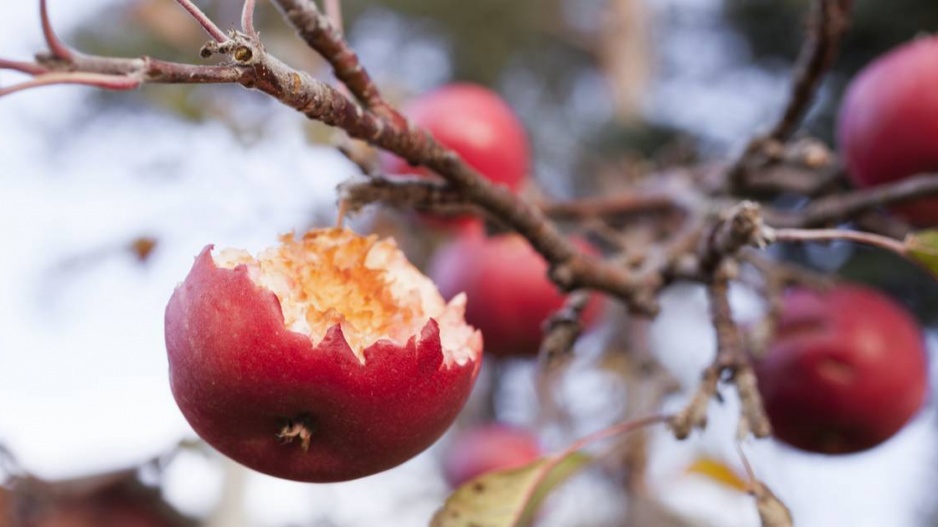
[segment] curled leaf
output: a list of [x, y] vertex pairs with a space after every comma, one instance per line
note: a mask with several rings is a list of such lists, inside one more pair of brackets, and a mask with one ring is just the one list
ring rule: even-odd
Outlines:
[[535, 512], [551, 490], [570, 478], [591, 461], [591, 457], [579, 452], [545, 457], [519, 468], [488, 473], [466, 483], [454, 492], [432, 519], [430, 527], [515, 527], [529, 524]]

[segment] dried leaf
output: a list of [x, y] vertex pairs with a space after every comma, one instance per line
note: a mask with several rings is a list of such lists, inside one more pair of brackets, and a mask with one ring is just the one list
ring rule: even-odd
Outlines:
[[686, 468], [686, 472], [690, 474], [699, 474], [723, 486], [745, 493], [750, 491], [750, 484], [741, 476], [724, 462], [708, 457], [699, 457]]
[[488, 473], [465, 484], [455, 491], [432, 519], [431, 527], [515, 527], [529, 524], [535, 511], [551, 490], [572, 476], [592, 460], [584, 453], [575, 452], [565, 456], [552, 456], [540, 459], [523, 467], [511, 470]]
[[754, 485], [753, 493], [756, 499], [758, 512], [760, 517], [762, 527], [793, 527], [793, 521], [791, 513], [785, 504], [771, 491], [769, 487], [760, 482], [756, 481]]

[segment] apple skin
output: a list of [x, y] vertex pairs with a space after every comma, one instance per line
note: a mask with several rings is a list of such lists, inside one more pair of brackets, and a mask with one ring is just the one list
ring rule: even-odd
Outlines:
[[[839, 147], [851, 180], [859, 187], [869, 187], [897, 181], [918, 174], [938, 171], [938, 92], [934, 88], [938, 81], [938, 36], [919, 39], [899, 47], [874, 61], [858, 74], [850, 84], [842, 104], [837, 128]], [[890, 209], [919, 228], [938, 225], [938, 198], [927, 198], [913, 201]]]
[[[188, 278], [175, 290], [166, 310], [165, 323], [172, 393], [186, 418], [200, 436], [219, 451], [245, 466], [272, 476], [305, 482], [334, 482], [360, 478], [397, 466], [427, 448], [446, 431], [464, 404], [478, 373], [482, 358], [460, 365], [444, 366], [438, 324], [432, 319], [402, 347], [389, 340], [379, 340], [364, 349], [365, 365], [357, 360], [338, 325], [330, 327], [321, 343], [314, 345], [308, 336], [286, 329], [278, 298], [270, 291], [254, 284], [243, 265], [230, 270], [216, 267], [208, 246], [197, 258]], [[296, 442], [285, 444], [276, 436], [288, 420], [303, 418], [313, 434], [307, 452]]]
[[502, 424], [493, 423], [464, 430], [458, 433], [444, 453], [443, 462], [443, 470], [444, 478], [451, 488], [457, 488], [467, 482], [488, 472], [513, 469], [534, 461], [539, 458], [542, 454], [537, 438], [530, 431]]
[[[511, 108], [494, 92], [481, 86], [465, 83], [453, 83], [436, 89], [416, 98], [404, 107], [403, 112], [413, 124], [426, 130], [440, 143], [458, 153], [467, 164], [477, 170], [492, 183], [504, 185], [514, 191], [518, 190], [530, 172], [530, 146], [524, 127]], [[407, 174], [430, 175], [427, 169], [413, 167], [407, 161], [389, 154], [381, 155], [381, 167], [387, 174]]]
[[775, 337], [765, 357], [755, 363], [759, 389], [777, 439], [806, 451], [829, 454], [842, 454], [862, 451], [877, 446], [897, 433], [923, 405], [927, 389], [926, 351], [919, 326], [909, 313], [891, 299], [876, 290], [856, 285], [839, 285], [825, 292], [806, 289], [793, 289], [785, 295]]
[[[441, 247], [431, 260], [428, 272], [446, 300], [463, 291], [467, 296], [466, 321], [480, 330], [484, 336], [486, 353], [499, 356], [533, 357], [537, 355], [543, 335], [543, 325], [549, 316], [564, 305], [566, 297], [547, 277], [548, 263], [518, 234], [505, 234], [487, 237], [481, 231], [466, 229], [449, 243]], [[593, 295], [581, 318], [583, 326], [587, 327], [596, 320], [600, 311], [599, 298]], [[576, 241], [577, 245], [587, 252], [595, 252], [586, 242]]]

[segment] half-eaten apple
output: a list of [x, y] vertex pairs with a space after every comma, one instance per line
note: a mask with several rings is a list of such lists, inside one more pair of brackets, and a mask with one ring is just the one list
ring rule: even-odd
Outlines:
[[335, 482], [363, 477], [397, 466], [423, 451], [446, 431], [464, 404], [480, 368], [482, 335], [464, 321], [465, 296], [459, 296], [446, 303], [431, 280], [414, 267], [392, 241], [339, 229], [312, 230], [300, 239], [283, 235], [281, 245], [254, 256], [242, 250], [202, 251], [185, 281], [174, 292], [166, 310], [165, 329], [172, 392], [181, 410], [197, 433], [220, 452], [251, 468], [276, 477], [309, 482]]

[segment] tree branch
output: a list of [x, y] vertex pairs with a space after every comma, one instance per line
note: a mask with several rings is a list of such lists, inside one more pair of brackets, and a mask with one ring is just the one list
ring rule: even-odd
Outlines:
[[920, 198], [938, 196], [938, 174], [928, 174], [913, 177], [896, 182], [839, 194], [835, 194], [814, 200], [801, 210], [793, 212], [766, 210], [766, 222], [775, 227], [786, 228], [807, 228], [827, 225], [848, 220], [879, 207], [899, 204]]
[[406, 119], [382, 98], [378, 88], [360, 62], [357, 55], [343, 38], [341, 28], [332, 20], [321, 12], [312, 0], [272, 0], [284, 17], [296, 30], [299, 36], [313, 49], [329, 62], [338, 80], [345, 85], [363, 106], [391, 122], [397, 127], [406, 127]]
[[814, 0], [808, 34], [805, 40], [798, 59], [789, 100], [779, 120], [766, 137], [780, 141], [788, 140], [809, 109], [825, 75], [832, 65], [839, 50], [839, 44], [849, 25], [849, 11], [844, 0]]
[[850, 23], [846, 0], [813, 0], [809, 32], [800, 52], [789, 98], [780, 118], [770, 129], [768, 133], [754, 138], [730, 167], [726, 175], [727, 184], [730, 190], [739, 192], [747, 189], [747, 178], [753, 168], [766, 164], [771, 155], [771, 151], [779, 149], [779, 145], [788, 141], [807, 112], [824, 77], [836, 56], [840, 41]]
[[898, 240], [884, 236], [871, 233], [841, 229], [778, 229], [764, 228], [764, 235], [767, 241], [772, 242], [813, 242], [850, 241], [887, 250], [904, 257], [907, 253], [905, 244]]

